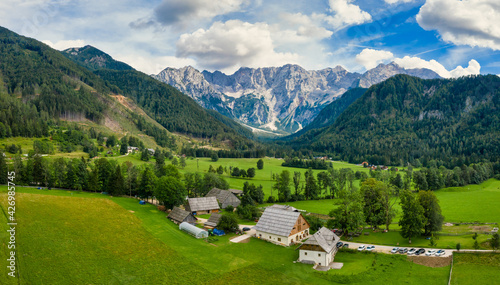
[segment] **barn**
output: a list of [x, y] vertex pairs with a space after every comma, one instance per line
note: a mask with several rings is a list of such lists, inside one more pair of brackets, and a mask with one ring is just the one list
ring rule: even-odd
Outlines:
[[221, 206], [221, 208], [225, 209], [226, 207], [230, 205], [234, 207], [235, 208], [239, 206], [241, 202], [238, 197], [235, 196], [232, 192], [228, 190], [224, 190], [216, 188], [214, 188], [208, 192], [206, 196], [207, 197], [216, 197], [216, 198], [218, 202]]
[[188, 222], [186, 223], [194, 224], [197, 220], [197, 219], [193, 214], [178, 207], [174, 207], [170, 213], [167, 217], [169, 219], [173, 221], [174, 223], [179, 224], [183, 222]]
[[219, 205], [217, 201], [216, 197], [203, 197], [199, 198], [188, 198], [185, 207], [186, 210], [194, 215], [207, 214], [214, 213], [218, 213], [220, 209]]
[[313, 235], [299, 247], [299, 262], [307, 263], [312, 264], [317, 264], [321, 266], [326, 266], [333, 262], [337, 249], [336, 245], [341, 239], [334, 233], [328, 229], [323, 227]]
[[301, 241], [309, 236], [309, 223], [304, 218], [301, 213], [294, 208], [290, 207], [276, 205], [266, 208], [255, 227], [256, 232], [255, 236], [260, 239], [266, 240], [281, 245], [286, 246]]

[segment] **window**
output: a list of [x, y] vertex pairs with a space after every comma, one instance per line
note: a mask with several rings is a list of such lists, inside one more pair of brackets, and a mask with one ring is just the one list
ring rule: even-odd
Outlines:
[[306, 252], [303, 254], [307, 256], [307, 252]]
[[321, 257], [321, 254], [318, 254], [318, 257]]
[[269, 239], [271, 239], [271, 236], [269, 236]]
[[281, 241], [281, 238], [278, 238], [278, 241]]

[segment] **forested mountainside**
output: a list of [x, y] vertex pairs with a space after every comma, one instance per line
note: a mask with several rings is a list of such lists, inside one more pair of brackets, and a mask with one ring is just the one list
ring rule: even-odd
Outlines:
[[103, 118], [103, 114], [107, 107], [106, 103], [109, 98], [106, 94], [110, 91], [106, 83], [94, 74], [67, 59], [57, 51], [36, 40], [21, 36], [1, 27], [0, 28], [0, 137], [19, 136], [38, 136], [47, 135], [51, 119], [64, 119], [85, 118], [97, 122]]
[[294, 140], [293, 144], [297, 149], [310, 150], [320, 153], [328, 153], [336, 158], [358, 163], [365, 160], [375, 164], [397, 165], [407, 162], [415, 164], [416, 160], [424, 165], [431, 163], [451, 167], [478, 162], [484, 159], [494, 161], [500, 157], [500, 77], [493, 75], [464, 77], [456, 79], [443, 79], [425, 80], [405, 75], [397, 75], [368, 89], [359, 99], [352, 104], [337, 118], [333, 124], [311, 137], [302, 136]]
[[255, 146], [254, 142], [247, 138], [252, 136], [251, 131], [234, 124], [238, 129], [236, 130], [225, 124], [216, 118], [190, 98], [171, 86], [154, 79], [143, 73], [136, 71], [122, 71], [103, 69], [94, 72], [103, 79], [116, 87], [111, 91], [132, 98], [148, 115], [170, 131], [202, 138], [210, 138], [221, 141], [228, 140], [232, 143], [235, 148], [252, 148]]
[[316, 117], [311, 123], [301, 130], [296, 133], [291, 135], [285, 139], [293, 138], [298, 137], [307, 133], [307, 135], [311, 135], [315, 132], [317, 132], [322, 128], [326, 127], [334, 123], [335, 119], [348, 107], [365, 93], [367, 89], [365, 88], [353, 88], [344, 93], [341, 97], [337, 99], [325, 107]]
[[94, 71], [94, 73], [109, 84], [113, 85], [112, 92], [131, 98], [152, 118], [170, 131], [200, 138], [208, 138], [219, 141], [228, 141], [237, 149], [241, 148], [246, 149], [256, 146], [249, 138], [253, 137], [252, 131], [238, 124], [231, 119], [215, 112], [212, 112], [201, 107], [190, 98], [169, 85], [156, 80], [122, 62], [114, 60], [111, 56], [100, 50], [91, 46], [86, 46], [81, 48], [71, 48], [62, 52], [66, 57], [79, 64]]
[[118, 61], [114, 60], [111, 56], [96, 48], [92, 46], [86, 45], [88, 46], [71, 48], [67, 49], [62, 52], [66, 57], [74, 61], [92, 71], [102, 69], [125, 70], [133, 70], [135, 69], [125, 63]]

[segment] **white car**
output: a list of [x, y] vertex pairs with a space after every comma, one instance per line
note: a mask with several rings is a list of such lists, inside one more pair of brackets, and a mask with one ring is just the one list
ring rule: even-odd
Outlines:
[[371, 245], [372, 246], [367, 246], [366, 249], [367, 251], [371, 251], [375, 249], [375, 246]]
[[391, 252], [392, 253], [394, 254], [399, 252], [399, 247], [396, 247], [392, 249]]
[[411, 255], [415, 254], [416, 250], [417, 249], [413, 248], [409, 250], [407, 254], [410, 255]]
[[362, 251], [365, 250], [366, 246], [364, 245], [362, 245], [358, 247], [358, 251]]
[[441, 249], [439, 250], [434, 254], [437, 256], [441, 256], [445, 254], [445, 251]]
[[436, 251], [435, 249], [432, 249], [428, 250], [425, 254], [426, 256], [430, 256], [435, 255]]

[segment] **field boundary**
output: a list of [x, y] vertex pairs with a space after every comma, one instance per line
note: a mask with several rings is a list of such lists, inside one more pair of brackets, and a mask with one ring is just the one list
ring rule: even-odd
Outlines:
[[454, 252], [452, 252], [451, 258], [451, 262], [450, 271], [448, 285], [452, 284], [451, 283], [452, 275], [452, 271], [454, 263]]

